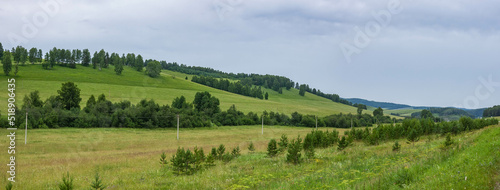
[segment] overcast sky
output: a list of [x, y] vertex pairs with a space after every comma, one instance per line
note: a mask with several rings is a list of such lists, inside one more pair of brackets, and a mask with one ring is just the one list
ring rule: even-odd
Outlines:
[[371, 100], [401, 103], [419, 106], [430, 106], [487, 107], [500, 104], [500, 1], [494, 0], [421, 0], [417, 1], [403, 0], [399, 1], [381, 0], [374, 1], [356, 0], [329, 1], [323, 0], [219, 0], [139, 1], [121, 0], [83, 1], [29, 0], [3, 0], [0, 4], [0, 41], [7, 50], [19, 44], [27, 48], [35, 47], [42, 48], [44, 52], [53, 47], [68, 49], [89, 49], [93, 52], [102, 48], [109, 52], [142, 54], [145, 59], [156, 59], [196, 66], [212, 67], [221, 71], [282, 75], [328, 93], [335, 93], [346, 98], [356, 97]]

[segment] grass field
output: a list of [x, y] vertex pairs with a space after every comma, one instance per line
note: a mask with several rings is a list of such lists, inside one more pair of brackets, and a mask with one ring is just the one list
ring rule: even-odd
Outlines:
[[[412, 189], [493, 189], [500, 180], [498, 175], [500, 170], [500, 127], [496, 126], [458, 135], [453, 138], [456, 143], [449, 151], [440, 149], [444, 139], [435, 135], [422, 137], [420, 141], [413, 145], [404, 143], [404, 138], [398, 141], [403, 145], [400, 152], [391, 151], [394, 141], [385, 142], [377, 146], [367, 146], [360, 142], [356, 142], [344, 152], [339, 152], [336, 148], [316, 149], [316, 157], [299, 165], [286, 164], [284, 154], [274, 158], [267, 158], [265, 154], [267, 141], [272, 138], [278, 138], [282, 134], [287, 134], [291, 139], [300, 134], [303, 138], [311, 129], [305, 128], [273, 126], [264, 128], [264, 135], [260, 134], [261, 130], [260, 126], [241, 126], [237, 127], [205, 128], [180, 131], [181, 140], [175, 140], [175, 130], [113, 129], [75, 129], [29, 130], [28, 145], [22, 144], [24, 137], [22, 130], [18, 130], [17, 149], [17, 181], [15, 189], [55, 189], [61, 180], [63, 173], [69, 172], [74, 178], [74, 182], [78, 189], [88, 189], [91, 179], [95, 172], [99, 171], [105, 184], [109, 185], [108, 189], [338, 189], [398, 189], [402, 187]], [[159, 155], [165, 151], [169, 157], [179, 146], [191, 149], [198, 144], [206, 151], [222, 143], [226, 144], [226, 151], [240, 145], [243, 155], [226, 164], [217, 161], [216, 166], [189, 176], [175, 176], [169, 166], [163, 167], [159, 165]], [[254, 142], [257, 149], [256, 153], [249, 153], [246, 148], [250, 141]], [[0, 138], [0, 147], [6, 147], [8, 142], [6, 138]], [[7, 170], [6, 165], [1, 163], [1, 171]], [[4, 171], [2, 185], [8, 175]], [[8, 133], [5, 129], [1, 129], [2, 136]], [[2, 160], [7, 160], [3, 153]]]
[[[104, 93], [108, 99], [114, 102], [124, 100], [128, 100], [135, 104], [142, 99], [153, 99], [158, 103], [162, 105], [167, 104], [171, 104], [174, 98], [184, 95], [188, 101], [192, 101], [196, 92], [207, 91], [221, 100], [221, 110], [227, 110], [231, 105], [235, 104], [237, 109], [246, 113], [251, 111], [260, 113], [264, 110], [290, 114], [296, 111], [303, 114], [312, 114], [320, 116], [342, 113], [356, 113], [356, 108], [349, 106], [333, 102], [327, 99], [308, 93], [303, 97], [298, 95], [298, 90], [292, 88], [290, 91], [284, 90], [282, 95], [276, 92], [268, 89], [264, 89], [269, 95], [269, 100], [262, 100], [239, 95], [219, 90], [194, 83], [189, 80], [185, 80], [186, 75], [191, 79], [190, 75], [168, 71], [162, 71], [162, 76], [158, 78], [151, 78], [140, 72], [135, 71], [127, 66], [121, 75], [116, 75], [113, 70], [113, 66], [110, 68], [99, 70], [88, 67], [79, 66], [75, 69], [57, 66], [52, 70], [43, 70], [41, 65], [29, 65], [25, 66], [19, 66], [19, 72], [16, 78], [16, 96], [19, 107], [22, 102], [24, 95], [38, 89], [43, 100], [52, 95], [57, 95], [57, 90], [61, 88], [61, 84], [68, 81], [75, 82], [81, 90], [81, 95], [82, 99], [81, 106], [84, 107], [87, 100], [92, 94], [96, 96]], [[4, 93], [0, 93], [0, 99], [7, 100], [7, 76], [0, 74], [0, 86], [5, 86]], [[6, 114], [7, 101], [0, 101], [0, 109], [2, 114]]]
[[398, 109], [396, 110], [384, 110], [384, 113], [389, 114], [393, 113], [396, 114], [400, 114], [400, 116], [405, 117], [411, 117], [411, 114], [416, 112], [420, 112], [423, 110], [419, 109]]

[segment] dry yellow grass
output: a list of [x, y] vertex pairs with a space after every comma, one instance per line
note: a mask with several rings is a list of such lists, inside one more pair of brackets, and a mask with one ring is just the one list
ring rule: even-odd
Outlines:
[[[212, 147], [216, 147], [221, 144], [226, 145], [226, 151], [230, 151], [238, 145], [244, 155], [248, 152], [247, 148], [250, 142], [253, 142], [258, 152], [265, 152], [268, 141], [272, 138], [279, 139], [282, 134], [287, 134], [290, 140], [300, 134], [303, 138], [312, 128], [273, 126], [265, 126], [263, 136], [261, 132], [261, 126], [239, 126], [236, 127], [202, 128], [192, 129], [181, 129], [180, 140], [176, 140], [176, 129], [159, 130], [137, 129], [120, 129], [112, 128], [98, 129], [74, 129], [70, 128], [60, 129], [28, 130], [28, 144], [24, 146], [24, 130], [17, 130], [17, 148], [16, 161], [17, 183], [15, 184], [18, 189], [54, 189], [60, 181], [63, 173], [69, 172], [75, 178], [75, 182], [79, 187], [88, 186], [93, 175], [98, 169], [108, 184], [114, 184], [110, 189], [137, 188], [145, 187], [140, 184], [147, 182], [146, 176], [148, 172], [160, 172], [159, 156], [162, 152], [166, 152], [169, 160], [178, 147], [184, 147], [192, 150], [194, 146], [201, 146], [207, 154]], [[0, 147], [7, 147], [8, 138], [0, 138]], [[6, 164], [1, 164], [1, 171], [7, 171]], [[5, 163], [8, 159], [7, 155], [3, 154], [1, 158]], [[5, 129], [1, 129], [3, 136], [9, 132]], [[319, 128], [323, 130], [333, 130], [333, 128]], [[343, 135], [344, 129], [336, 129]]]

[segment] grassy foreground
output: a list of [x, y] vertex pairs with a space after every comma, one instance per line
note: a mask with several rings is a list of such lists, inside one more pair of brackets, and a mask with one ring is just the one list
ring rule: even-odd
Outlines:
[[[404, 139], [399, 139], [402, 146], [399, 152], [392, 152], [393, 140], [376, 146], [367, 146], [360, 142], [356, 142], [344, 152], [339, 152], [336, 148], [316, 149], [316, 158], [295, 166], [285, 162], [285, 154], [272, 158], [267, 158], [265, 153], [267, 142], [272, 138], [278, 138], [282, 134], [287, 134], [291, 139], [300, 134], [303, 138], [311, 129], [305, 128], [273, 126], [265, 128], [262, 136], [260, 126], [250, 126], [195, 129], [183, 129], [180, 134], [181, 139], [177, 142], [175, 130], [113, 129], [77, 129], [29, 130], [28, 144], [24, 145], [24, 131], [17, 130], [17, 182], [14, 189], [55, 189], [61, 180], [63, 173], [69, 172], [74, 178], [74, 182], [78, 189], [88, 189], [91, 180], [96, 171], [100, 173], [105, 184], [109, 185], [108, 189], [398, 189], [404, 187], [414, 189], [493, 189], [500, 180], [499, 174], [500, 168], [500, 129], [498, 125], [452, 137], [456, 144], [446, 150], [441, 150], [444, 138], [435, 135], [423, 137], [413, 145], [404, 143]], [[217, 161], [216, 166], [189, 176], [175, 176], [169, 167], [160, 167], [159, 156], [164, 151], [170, 156], [179, 146], [191, 149], [196, 145], [203, 147], [205, 152], [223, 142], [226, 146], [226, 151], [240, 145], [243, 155], [226, 164]], [[248, 153], [246, 148], [251, 140], [257, 147], [256, 153]], [[7, 138], [0, 138], [0, 147], [7, 147]], [[7, 162], [7, 156], [2, 153], [1, 162]], [[0, 170], [7, 171], [6, 164], [1, 164]], [[4, 186], [7, 175], [4, 171], [2, 185]], [[1, 129], [2, 136], [8, 133], [5, 129]]]

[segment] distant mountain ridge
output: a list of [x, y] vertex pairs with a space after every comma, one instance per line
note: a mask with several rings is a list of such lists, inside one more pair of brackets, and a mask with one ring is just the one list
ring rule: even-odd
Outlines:
[[462, 108], [450, 107], [441, 107], [421, 106], [413, 106], [405, 104], [400, 104], [388, 102], [381, 102], [363, 99], [357, 98], [344, 98], [354, 104], [362, 104], [373, 107], [380, 107], [384, 109], [390, 110], [405, 109], [421, 109], [442, 108], [450, 108], [455, 109], [462, 110], [475, 117], [482, 117], [483, 113], [483, 111], [487, 108], [471, 109]]

